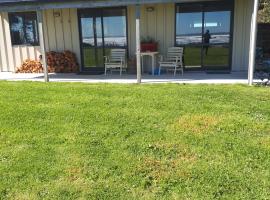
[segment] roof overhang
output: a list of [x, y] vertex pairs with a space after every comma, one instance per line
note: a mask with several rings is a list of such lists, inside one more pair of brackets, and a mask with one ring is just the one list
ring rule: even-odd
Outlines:
[[[20, 11], [39, 10], [52, 9], [75, 8], [87, 8], [106, 7], [134, 5], [147, 4], [162, 3], [166, 3], [189, 2], [196, 2], [201, 1], [199, 0], [0, 0], [0, 12], [11, 12]], [[210, 1], [212, 0], [200, 0], [202, 1]]]

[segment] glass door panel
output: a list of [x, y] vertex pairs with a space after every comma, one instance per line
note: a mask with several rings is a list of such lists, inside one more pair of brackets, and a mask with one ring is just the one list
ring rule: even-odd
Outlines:
[[104, 43], [105, 47], [111, 47], [109, 48], [117, 47], [117, 48], [121, 47], [125, 48], [127, 45], [127, 38], [126, 15], [126, 11], [127, 10], [123, 9], [111, 8], [113, 9], [105, 9], [103, 12], [103, 17], [104, 37]]
[[177, 13], [177, 17], [176, 36], [176, 44], [179, 45], [180, 45], [201, 44], [202, 40], [202, 12], [198, 12], [194, 13]]
[[185, 46], [184, 51], [184, 64], [186, 69], [195, 69], [193, 70], [199, 69], [197, 70], [201, 69], [201, 53], [202, 55], [201, 45], [197, 45], [191, 46], [191, 45], [189, 46]]
[[90, 16], [82, 15], [81, 14], [80, 21], [82, 29], [81, 30], [81, 39], [82, 45], [81, 43], [82, 50], [83, 64], [84, 68], [90, 68], [96, 66], [95, 57], [95, 46], [94, 27], [94, 18]]
[[208, 51], [206, 55], [205, 51], [206, 53], [206, 48], [203, 56], [203, 62], [205, 67], [210, 70], [217, 69], [219, 69], [224, 70], [228, 68], [229, 64], [230, 53], [230, 49], [228, 45], [211, 45], [208, 47]]
[[79, 10], [80, 32], [82, 55], [82, 71], [90, 71], [96, 73], [104, 73], [104, 55], [109, 55], [110, 49], [115, 48], [123, 48], [127, 49], [127, 41], [126, 18], [126, 8], [101, 8], [99, 9], [85, 9]]
[[104, 62], [103, 45], [103, 41], [102, 18], [100, 17], [96, 17], [95, 20], [95, 26], [96, 42], [96, 46], [95, 50], [96, 56], [96, 67], [101, 68], [103, 71], [104, 66]]
[[203, 46], [203, 64], [206, 69], [228, 69], [230, 64], [230, 42], [231, 40], [230, 35], [231, 35], [230, 31], [231, 27], [231, 11], [212, 11], [210, 12], [204, 12], [204, 25]]
[[178, 7], [177, 6], [176, 19], [176, 45], [179, 46], [183, 46], [184, 48], [184, 64], [186, 69], [201, 69], [202, 65], [201, 64], [201, 58], [202, 50], [201, 52], [202, 42], [202, 31], [203, 15], [202, 8], [200, 4], [192, 5], [193, 6], [186, 4], [185, 5]]
[[186, 69], [223, 69], [230, 69], [231, 47], [231, 18], [233, 7], [233, 1], [227, 0], [229, 1], [221, 1], [197, 3], [185, 3], [177, 4], [176, 9], [176, 35], [175, 42], [176, 46], [184, 47], [184, 63]]

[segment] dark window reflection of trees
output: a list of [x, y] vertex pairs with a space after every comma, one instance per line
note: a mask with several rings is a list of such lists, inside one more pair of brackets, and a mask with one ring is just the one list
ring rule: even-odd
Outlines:
[[37, 20], [36, 13], [31, 13], [28, 12], [24, 13], [11, 13], [9, 14], [11, 35], [12, 43], [14, 45], [21, 45], [25, 44], [38, 45], [39, 42], [38, 35]]

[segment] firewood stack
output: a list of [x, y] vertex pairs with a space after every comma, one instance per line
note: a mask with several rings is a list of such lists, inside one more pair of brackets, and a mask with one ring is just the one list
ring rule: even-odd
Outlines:
[[27, 61], [26, 59], [18, 69], [17, 67], [16, 73], [41, 73], [43, 72], [43, 68], [41, 63], [38, 61], [27, 59]]
[[[79, 67], [75, 54], [69, 51], [60, 52], [56, 52], [52, 51], [46, 53], [47, 58], [48, 72], [51, 73], [65, 73], [78, 72]], [[18, 69], [17, 67], [16, 73], [41, 73], [43, 72], [43, 68], [41, 63], [42, 62], [28, 59], [27, 58]]]
[[59, 52], [55, 52], [51, 51], [46, 53], [47, 59], [48, 71], [51, 72], [62, 73], [77, 72], [79, 67], [78, 66], [77, 60], [75, 54], [69, 51]]

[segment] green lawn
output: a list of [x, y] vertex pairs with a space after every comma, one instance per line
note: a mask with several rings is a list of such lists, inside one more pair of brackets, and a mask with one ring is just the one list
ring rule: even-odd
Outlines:
[[[104, 59], [103, 49], [102, 48], [98, 48], [96, 49], [98, 61], [97, 62], [99, 63], [96, 63], [95, 53], [95, 49], [92, 47], [84, 47], [83, 50], [83, 54], [84, 64], [85, 68], [90, 68], [98, 66], [99, 67], [103, 67]], [[106, 47], [104, 51], [106, 56], [109, 56], [110, 54], [110, 50], [112, 49], [107, 48]]]
[[[203, 64], [206, 66], [228, 66], [229, 64], [229, 48], [222, 47], [218, 46], [210, 46], [208, 50], [208, 54], [206, 56], [205, 53], [205, 48], [203, 51]], [[202, 57], [201, 47], [194, 47], [190, 46], [192, 47], [185, 47], [184, 61], [185, 61], [186, 68], [193, 68], [197, 67], [200, 68], [201, 66], [201, 55]]]
[[61, 83], [0, 82], [0, 199], [135, 199], [269, 199], [270, 195], [270, 92], [269, 88], [243, 86], [239, 85], [178, 85], [174, 84], [160, 85], [125, 85]]

